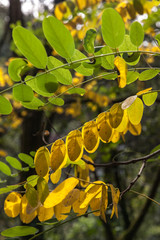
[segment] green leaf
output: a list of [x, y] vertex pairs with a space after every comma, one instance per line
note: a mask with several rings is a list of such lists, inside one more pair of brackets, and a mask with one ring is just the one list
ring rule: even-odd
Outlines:
[[52, 93], [53, 96], [53, 94], [58, 88], [58, 84], [57, 79], [53, 74], [47, 73], [43, 75], [37, 75], [37, 82], [36, 80], [38, 88], [43, 92], [48, 93]]
[[[114, 55], [108, 55], [110, 56], [105, 56], [101, 58], [102, 66], [103, 67], [106, 69], [110, 69], [108, 70], [114, 69], [115, 65], [114, 67]], [[106, 46], [104, 47], [99, 51], [101, 55], [102, 54], [106, 54], [113, 53], [110, 47]]]
[[[49, 72], [54, 75], [57, 79], [57, 81], [65, 85], [71, 85], [72, 83], [72, 76], [69, 70], [67, 69], [59, 68], [59, 69]], [[47, 66], [49, 70], [60, 66], [65, 64], [62, 63], [62, 62], [52, 56], [51, 55], [48, 59], [48, 63]]]
[[57, 98], [59, 97], [55, 98], [49, 98], [48, 101], [53, 104], [59, 106], [63, 106], [64, 104], [64, 100], [61, 98]]
[[33, 159], [30, 155], [23, 153], [19, 153], [21, 154], [18, 154], [19, 159], [30, 166], [31, 166], [35, 163], [33, 163]]
[[40, 107], [44, 106], [44, 103], [39, 99], [35, 97], [34, 97], [31, 102], [21, 102], [22, 106], [24, 106], [26, 108], [34, 110], [38, 110]]
[[86, 52], [90, 53], [94, 53], [95, 49], [94, 48], [94, 42], [96, 37], [96, 33], [97, 33], [95, 29], [89, 29], [86, 33], [84, 40], [84, 48]]
[[[76, 71], [81, 74], [85, 76], [89, 76], [93, 74], [93, 69], [90, 69], [86, 68], [81, 64], [80, 66], [75, 69], [75, 71]], [[86, 58], [86, 56], [78, 50], [76, 48], [74, 54], [71, 59], [73, 61], [74, 61]], [[89, 62], [87, 59], [86, 61], [82, 61], [85, 62]]]
[[104, 40], [107, 45], [113, 48], [116, 48], [120, 46], [123, 41], [125, 34], [125, 26], [123, 21], [121, 17], [116, 10], [115, 10], [111, 8], [108, 8], [104, 10], [102, 17], [102, 35]]
[[7, 237], [12, 237], [10, 238], [17, 237], [21, 237], [25, 236], [32, 235], [36, 234], [38, 231], [38, 229], [33, 227], [27, 226], [14, 226], [16, 227], [9, 228], [1, 232], [1, 235]]
[[78, 94], [82, 96], [85, 94], [86, 90], [82, 88], [74, 87], [76, 88], [73, 88], [67, 91], [71, 94]]
[[93, 62], [82, 62], [82, 64], [85, 68], [89, 68], [93, 69], [97, 68], [101, 66], [101, 58], [95, 58], [91, 61]]
[[43, 69], [46, 67], [47, 61], [47, 54], [44, 47], [41, 42], [33, 33], [26, 29], [21, 26], [18, 26], [13, 29], [13, 35], [12, 33], [13, 39], [17, 47], [20, 51], [35, 67], [39, 69]]
[[158, 94], [157, 92], [153, 92], [145, 94], [142, 96], [142, 98], [146, 106], [152, 106], [150, 105], [154, 104], [155, 100], [156, 101]]
[[134, 71], [128, 71], [127, 74], [127, 83], [128, 85], [137, 80], [139, 76], [139, 73]]
[[129, 32], [131, 41], [135, 46], [139, 47], [142, 43], [144, 39], [144, 32], [143, 28], [139, 22], [136, 21], [132, 23], [130, 29], [130, 34]]
[[155, 39], [157, 40], [159, 47], [160, 45], [160, 34], [157, 34], [155, 37]]
[[6, 175], [11, 176], [11, 170], [8, 165], [7, 165], [1, 161], [0, 162], [0, 171], [4, 173]]
[[20, 162], [19, 163], [19, 159], [18, 161], [17, 159], [13, 157], [7, 156], [6, 159], [7, 162], [14, 168], [18, 170], [22, 170], [22, 166]]
[[28, 183], [34, 187], [38, 184], [37, 183], [39, 176], [37, 175], [32, 175], [27, 178], [27, 183]]
[[26, 196], [29, 203], [33, 208], [37, 206], [38, 202], [38, 194], [34, 187], [31, 185], [27, 183], [26, 186]]
[[40, 95], [46, 97], [50, 97], [54, 94], [53, 93], [45, 92], [39, 89], [38, 85], [37, 84], [37, 83], [39, 79], [38, 75], [39, 76], [38, 74], [36, 79], [36, 77], [33, 78], [32, 76], [28, 75], [25, 79], [27, 85], [31, 87], [32, 89], [33, 90]]
[[32, 157], [35, 157], [36, 152], [35, 151], [31, 151], [30, 154]]
[[140, 81], [144, 81], [149, 80], [155, 77], [160, 71], [159, 70], [149, 69], [151, 70], [146, 70], [141, 73], [140, 72], [139, 79]]
[[8, 70], [9, 75], [12, 80], [16, 82], [17, 82], [21, 81], [21, 77], [20, 75], [23, 68], [27, 65], [26, 60], [25, 62], [22, 58], [19, 58], [12, 60], [9, 65]]
[[70, 64], [63, 67], [65, 69], [74, 69], [80, 66], [82, 64], [80, 63], [70, 63]]
[[9, 186], [2, 188], [0, 188], [0, 194], [2, 194], [7, 193], [16, 189], [20, 187], [22, 185], [9, 185]]
[[54, 49], [56, 50], [59, 55], [67, 59], [69, 59], [73, 56], [75, 48], [75, 46], [73, 38], [71, 34], [67, 28], [65, 27], [63, 23], [56, 18], [52, 16], [49, 16], [43, 20], [43, 31], [45, 36], [47, 40]]
[[109, 74], [105, 76], [102, 77], [105, 79], [110, 80], [114, 80], [119, 76], [115, 73], [110, 73], [112, 74]]
[[20, 84], [20, 85], [14, 87], [13, 90], [13, 96], [16, 100], [24, 102], [31, 102], [33, 99], [34, 95], [33, 91], [31, 87], [24, 84]]
[[8, 115], [9, 114], [12, 112], [12, 106], [9, 100], [4, 97], [0, 95], [0, 114]]

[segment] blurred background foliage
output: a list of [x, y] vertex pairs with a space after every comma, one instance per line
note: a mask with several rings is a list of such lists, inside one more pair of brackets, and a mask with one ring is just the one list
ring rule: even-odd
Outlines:
[[[145, 31], [145, 40], [141, 46], [140, 50], [145, 50], [159, 52], [160, 50], [153, 37], [160, 32], [160, 10], [159, 1], [135, 0], [122, 1], [106, 0], [75, 0], [57, 1], [51, 0], [45, 1], [12, 0], [8, 1], [0, 1], [0, 91], [12, 85], [12, 81], [9, 77], [7, 71], [8, 63], [14, 58], [21, 55], [12, 42], [12, 30], [14, 26], [19, 25], [25, 26], [36, 34], [37, 37], [42, 40], [47, 50], [48, 54], [59, 57], [50, 47], [45, 41], [41, 26], [41, 22], [46, 15], [54, 15], [65, 24], [74, 38], [77, 49], [86, 54], [83, 45], [83, 41], [86, 31], [91, 28], [96, 28], [97, 34], [95, 45], [98, 46], [104, 45], [101, 34], [101, 17], [103, 9], [110, 7], [115, 8], [120, 14], [124, 20], [127, 33], [131, 23], [136, 20], [141, 23]], [[85, 84], [82, 82], [87, 78], [81, 74], [73, 72], [73, 84], [82, 83], [81, 86], [87, 90], [83, 97], [64, 94], [65, 105], [63, 107], [53, 106], [40, 111], [35, 111], [27, 110], [14, 100], [13, 101], [14, 110], [10, 116], [0, 116], [0, 157], [3, 162], [7, 155], [15, 157], [21, 152], [28, 153], [47, 143], [51, 143], [60, 137], [65, 136], [68, 132], [81, 126], [86, 122], [94, 118], [101, 112], [112, 106], [115, 102], [119, 102], [141, 90], [151, 86], [154, 89], [160, 89], [159, 75], [152, 80], [143, 82], [137, 81], [127, 86], [123, 89], [118, 89], [116, 81], [95, 80]], [[123, 240], [132, 239], [158, 240], [160, 237], [160, 207], [141, 196], [128, 192], [119, 203], [119, 219], [114, 218], [111, 222], [108, 215], [106, 224], [94, 216], [82, 217], [75, 221], [48, 233], [43, 237], [44, 239], [67, 240], [75, 239], [80, 240], [85, 238], [93, 240], [100, 239], [115, 240], [119, 239]], [[118, 143], [101, 144], [97, 151], [91, 156], [96, 163], [105, 163], [114, 160], [119, 161], [132, 159], [139, 156], [148, 154], [153, 148], [160, 144], [159, 136], [160, 128], [160, 99], [158, 98], [153, 106], [145, 109], [142, 124], [142, 132], [140, 136], [134, 136], [129, 133], [125, 136], [125, 141], [120, 140]], [[113, 184], [122, 190], [126, 188], [132, 180], [138, 173], [140, 164], [135, 165], [121, 166], [110, 169], [97, 169], [94, 175], [91, 175], [91, 180], [96, 178]], [[159, 163], [156, 157], [153, 162], [148, 162], [145, 171], [134, 187], [134, 191], [150, 195], [158, 201], [160, 201], [160, 186], [159, 188], [160, 176]], [[13, 176], [6, 179], [6, 176], [0, 172], [0, 187], [11, 184], [24, 181], [30, 172], [24, 172], [20, 173], [15, 171]], [[3, 208], [3, 202], [5, 195], [0, 195], [0, 231], [19, 223], [19, 219], [10, 219], [4, 215]], [[160, 62], [158, 58], [150, 55], [142, 55], [140, 61], [136, 67], [160, 67]], [[58, 93], [64, 92], [68, 86], [62, 86]], [[12, 95], [8, 91], [7, 97], [12, 100]], [[97, 72], [102, 70], [96, 68]]]

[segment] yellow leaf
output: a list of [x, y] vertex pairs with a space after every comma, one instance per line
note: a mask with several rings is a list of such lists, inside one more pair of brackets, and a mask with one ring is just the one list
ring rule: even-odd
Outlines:
[[85, 188], [88, 184], [89, 180], [90, 182], [89, 172], [89, 168], [87, 164], [84, 165], [86, 166], [85, 169], [83, 169], [79, 166], [77, 166], [76, 171], [76, 176], [78, 176], [80, 180], [80, 183], [81, 187]]
[[62, 170], [61, 169], [57, 169], [55, 172], [50, 175], [50, 178], [53, 184], [54, 184], [58, 183], [61, 177], [61, 174]]
[[70, 192], [69, 193], [63, 201], [64, 202], [62, 202], [65, 207], [70, 206], [76, 201], [77, 201], [78, 197], [79, 199], [80, 194], [80, 190], [78, 189], [74, 189]]
[[84, 10], [82, 9], [86, 8], [87, 4], [87, 1], [85, 0], [76, 0], [76, 3], [79, 9], [80, 10]]
[[90, 202], [90, 206], [92, 211], [99, 210], [99, 211], [95, 212], [92, 213], [96, 216], [100, 216], [100, 206], [101, 202], [101, 198], [98, 198], [94, 197]]
[[49, 150], [45, 147], [40, 147], [37, 151], [34, 159], [35, 167], [36, 172], [39, 176], [44, 177], [48, 172], [50, 164], [50, 155]]
[[70, 191], [72, 191], [79, 182], [79, 180], [73, 177], [69, 178], [65, 180], [61, 183], [49, 194], [44, 203], [44, 207], [48, 208], [56, 206], [58, 204], [63, 201], [63, 199], [67, 196]]
[[118, 83], [120, 88], [124, 88], [126, 85], [127, 77], [126, 79], [127, 73], [127, 66], [125, 60], [119, 56], [117, 56], [114, 60], [114, 64], [118, 70], [119, 72], [118, 79]]
[[43, 204], [43, 202], [44, 202], [46, 198], [49, 194], [48, 184], [44, 178], [40, 177], [39, 178], [37, 182], [37, 187], [38, 197], [41, 203]]
[[115, 143], [119, 141], [120, 137], [120, 133], [116, 130], [114, 130], [112, 134], [111, 139], [112, 143]]
[[49, 208], [45, 208], [44, 206], [40, 206], [37, 211], [38, 215], [38, 218], [40, 222], [42, 222], [48, 220], [52, 218], [54, 214], [54, 210], [53, 207]]
[[128, 109], [127, 108], [128, 117], [130, 121], [133, 125], [138, 125], [140, 122], [142, 118], [143, 114], [143, 110], [144, 108], [143, 103], [141, 99], [137, 97], [136, 99]]
[[82, 129], [82, 133], [83, 143], [85, 148], [87, 152], [92, 153], [96, 151], [99, 145], [99, 139], [97, 125], [95, 121], [89, 121], [91, 122], [86, 122], [83, 127]]
[[152, 86], [151, 88], [148, 88], [138, 92], [136, 95], [141, 95], [148, 92], [152, 90]]
[[96, 120], [98, 129], [98, 133], [100, 138], [102, 142], [106, 143], [109, 142], [112, 135], [112, 127], [110, 126], [109, 119], [109, 114], [108, 112], [104, 112], [104, 113], [98, 115], [97, 119]]
[[78, 130], [75, 130], [71, 131], [68, 135], [66, 139], [66, 147], [68, 156], [71, 161], [76, 161], [80, 160], [83, 154], [83, 144], [82, 135], [80, 131]]
[[106, 217], [105, 213], [108, 203], [108, 190], [107, 192], [108, 188], [108, 187], [104, 185], [102, 185], [102, 193], [100, 207], [100, 216], [102, 220], [106, 223]]
[[74, 202], [72, 206], [73, 207], [73, 211], [76, 213], [78, 213], [78, 215], [82, 215], [87, 211], [88, 207], [88, 206], [82, 209], [83, 208], [80, 208], [81, 203], [84, 201], [86, 194], [85, 192], [81, 190], [80, 192], [79, 199], [78, 197], [77, 201]]
[[128, 126], [128, 130], [129, 130], [131, 134], [136, 136], [141, 134], [142, 127], [140, 122], [138, 125], [133, 125], [133, 124], [129, 122]]
[[137, 96], [138, 95], [133, 95], [135, 96], [131, 96], [126, 99], [123, 101], [121, 106], [122, 110], [124, 110], [130, 107], [135, 100], [136, 100]]
[[102, 187], [103, 186], [99, 184], [103, 183], [102, 184], [104, 183], [100, 181], [97, 181], [93, 182], [93, 184], [89, 184], [89, 186], [85, 189], [86, 195], [86, 196], [83, 202], [80, 206], [80, 208], [84, 208], [88, 206], [91, 200], [101, 191]]
[[32, 222], [32, 221], [37, 215], [37, 210], [34, 211], [30, 214], [27, 213], [28, 200], [27, 199], [25, 193], [22, 198], [21, 204], [20, 217], [21, 221], [24, 223], [28, 224], [28, 223]]
[[63, 3], [56, 4], [54, 11], [54, 13], [57, 19], [62, 20], [62, 19], [64, 15], [67, 11], [67, 7], [65, 2], [61, 2]]
[[109, 115], [109, 121], [112, 128], [117, 128], [120, 124], [122, 120], [124, 112], [123, 111], [121, 107], [120, 103], [117, 103], [113, 105], [110, 110]]
[[53, 144], [51, 148], [51, 166], [52, 170], [56, 171], [59, 168], [63, 168], [65, 165], [67, 160], [66, 155], [66, 147], [64, 141], [61, 139], [57, 139], [59, 140], [56, 140]]
[[123, 132], [126, 128], [128, 124], [128, 120], [129, 122], [128, 117], [127, 111], [125, 108], [122, 120], [120, 124], [115, 130], [119, 132]]
[[[92, 159], [90, 159], [92, 158], [84, 154], [83, 157], [83, 159], [87, 160], [89, 162], [94, 163]], [[95, 167], [91, 164], [87, 164], [87, 165], [89, 169], [89, 170], [94, 171], [95, 171]]]
[[54, 207], [55, 217], [56, 217], [58, 221], [66, 219], [68, 217], [67, 212], [69, 215], [71, 208], [71, 206], [67, 206], [67, 207], [63, 205], [63, 202], [60, 203]]
[[110, 184], [109, 187], [111, 188], [111, 192], [113, 205], [111, 216], [110, 218], [112, 218], [114, 214], [115, 212], [115, 214], [118, 219], [118, 206], [117, 206], [119, 201], [120, 193], [119, 189], [115, 189], [113, 185]]
[[6, 198], [4, 202], [4, 210], [7, 216], [14, 218], [15, 217], [19, 215], [20, 211], [21, 198], [22, 198], [21, 194], [20, 194], [16, 192], [11, 192]]

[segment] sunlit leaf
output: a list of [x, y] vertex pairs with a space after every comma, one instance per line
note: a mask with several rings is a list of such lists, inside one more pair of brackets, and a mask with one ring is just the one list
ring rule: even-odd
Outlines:
[[118, 56], [117, 56], [114, 61], [114, 63], [119, 72], [118, 79], [118, 84], [120, 88], [124, 88], [126, 86], [127, 78], [127, 66], [123, 58], [122, 58]]
[[7, 156], [6, 159], [7, 162], [14, 168], [18, 170], [22, 170], [22, 164], [18, 161], [19, 160], [13, 157]]
[[61, 177], [62, 169], [60, 168], [59, 167], [56, 171], [51, 174], [50, 175], [51, 182], [54, 184], [58, 183]]
[[87, 152], [92, 153], [96, 151], [99, 145], [99, 137], [98, 132], [97, 125], [95, 121], [89, 121], [91, 122], [86, 122], [83, 127], [82, 130], [82, 135], [84, 147], [85, 148]]
[[84, 40], [84, 47], [86, 52], [90, 53], [94, 53], [94, 42], [96, 37], [96, 33], [97, 33], [95, 29], [89, 29], [86, 33]]
[[125, 26], [123, 21], [121, 17], [116, 10], [115, 10], [111, 8], [108, 8], [103, 11], [102, 20], [102, 35], [104, 40], [107, 45], [113, 48], [116, 48], [120, 46], [123, 41], [125, 34]]
[[139, 73], [135, 71], [128, 71], [127, 74], [127, 84], [129, 84], [137, 80], [139, 76]]
[[143, 95], [143, 94], [151, 91], [152, 90], [152, 86], [151, 88], [148, 88], [140, 91], [135, 95], [139, 96], [137, 95]]
[[66, 144], [67, 154], [70, 160], [72, 161], [76, 161], [80, 160], [83, 154], [83, 144], [82, 135], [80, 131], [78, 130], [74, 130], [72, 131], [71, 131], [68, 135], [66, 139]]
[[[123, 132], [126, 128], [128, 124], [128, 120], [129, 122], [128, 117], [127, 110], [126, 109], [122, 112], [124, 112], [122, 120], [120, 124], [115, 130], [119, 132]], [[113, 141], [113, 137], [112, 135], [112, 139]]]
[[39, 179], [38, 175], [30, 175], [27, 179], [27, 183], [28, 183], [34, 187], [37, 185], [38, 177]]
[[36, 173], [41, 177], [44, 177], [48, 172], [50, 164], [50, 155], [49, 150], [45, 147], [41, 147], [37, 150], [34, 160]]
[[39, 110], [40, 107], [44, 106], [44, 102], [42, 102], [39, 98], [35, 97], [34, 97], [31, 102], [21, 102], [22, 106], [23, 106], [28, 109], [37, 110]]
[[26, 186], [26, 195], [28, 202], [30, 205], [30, 206], [34, 208], [35, 207], [38, 205], [38, 194], [35, 188], [31, 185], [27, 183]]
[[[108, 55], [110, 56], [105, 56], [101, 58], [102, 66], [103, 67], [106, 69], [114, 69], [114, 55]], [[112, 51], [110, 47], [106, 46], [104, 47], [100, 50], [101, 55], [102, 54], [107, 54], [112, 53]]]
[[20, 218], [22, 222], [27, 224], [31, 222], [32, 222], [32, 220], [36, 217], [37, 213], [36, 208], [35, 210], [33, 209], [34, 210], [30, 213], [29, 214], [27, 209], [28, 205], [28, 201], [26, 197], [26, 194], [24, 194], [22, 198], [21, 204], [20, 217]]
[[32, 100], [34, 96], [33, 91], [31, 87], [24, 84], [20, 84], [22, 85], [15, 86], [13, 89], [13, 96], [17, 101], [28, 102], [32, 101]]
[[112, 219], [114, 212], [115, 214], [118, 219], [118, 206], [117, 206], [119, 201], [120, 193], [119, 189], [115, 189], [113, 185], [110, 184], [109, 187], [110, 185], [112, 198], [113, 206], [111, 215], [110, 219], [111, 217]]
[[0, 188], [0, 194], [2, 194], [7, 193], [16, 189], [20, 187], [22, 185], [10, 185], [3, 188]]
[[64, 104], [64, 100], [61, 98], [55, 97], [57, 98], [49, 98], [48, 101], [54, 105], [61, 106], [65, 105]]
[[54, 207], [55, 217], [56, 217], [58, 221], [66, 219], [68, 216], [67, 214], [69, 214], [71, 209], [71, 206], [67, 206], [67, 207], [63, 205], [63, 202], [60, 203]]
[[58, 86], [57, 78], [52, 74], [48, 73], [41, 75], [37, 75], [37, 79], [36, 84], [37, 82], [37, 86], [42, 92], [49, 93], [53, 93], [57, 90]]
[[21, 80], [21, 75], [20, 75], [22, 70], [27, 64], [28, 63], [21, 58], [17, 58], [17, 59], [12, 60], [9, 65], [8, 70], [9, 75], [12, 80], [16, 82], [22, 81]]
[[156, 101], [158, 94], [157, 92], [150, 92], [152, 93], [144, 94], [142, 97], [142, 98], [146, 106], [152, 106], [150, 105], [154, 104], [155, 100]]
[[98, 198], [94, 197], [90, 202], [90, 206], [92, 211], [99, 210], [99, 211], [94, 212], [92, 213], [96, 216], [100, 216], [100, 211], [101, 198]]
[[79, 199], [80, 194], [80, 190], [78, 189], [74, 189], [70, 192], [69, 193], [63, 201], [63, 204], [65, 207], [70, 206], [76, 201]]
[[11, 113], [12, 111], [12, 106], [9, 100], [4, 97], [1, 95], [0, 96], [0, 114], [7, 115]]
[[136, 136], [141, 134], [142, 127], [140, 122], [138, 125], [133, 125], [130, 121], [128, 124], [128, 129], [132, 135]]
[[14, 43], [15, 43], [17, 47], [20, 51], [36, 68], [43, 69], [46, 67], [47, 61], [47, 54], [44, 47], [40, 41], [33, 33], [26, 29], [21, 26], [16, 26], [13, 30], [12, 36], [13, 36]]
[[6, 175], [11, 176], [11, 170], [8, 165], [7, 166], [4, 162], [0, 161], [0, 171], [4, 173]]
[[132, 23], [130, 27], [130, 34], [129, 32], [131, 41], [135, 46], [139, 47], [142, 43], [144, 38], [144, 31], [142, 25], [138, 22], [136, 21]]
[[63, 23], [54, 17], [53, 16], [49, 16], [43, 20], [43, 31], [45, 36], [47, 40], [50, 44], [57, 52], [59, 55], [67, 59], [70, 59], [73, 55], [75, 48], [75, 46], [73, 38], [71, 34], [67, 28], [65, 27]]
[[98, 133], [100, 138], [102, 142], [106, 142], [105, 143], [110, 141], [110, 137], [112, 136], [112, 128], [109, 122], [109, 114], [108, 112], [104, 112], [104, 113], [98, 115], [97, 119], [96, 120], [98, 129]]
[[143, 103], [141, 99], [137, 97], [130, 107], [128, 108], [127, 109], [128, 117], [130, 121], [133, 125], [138, 125], [140, 122], [142, 118], [143, 114], [143, 110], [144, 108]]
[[108, 191], [107, 193], [108, 187], [104, 185], [102, 185], [102, 193], [100, 207], [100, 216], [102, 220], [106, 223], [106, 217], [105, 213], [108, 203]]
[[1, 235], [7, 237], [12, 237], [10, 238], [17, 237], [21, 237], [25, 236], [32, 235], [36, 234], [38, 231], [38, 229], [30, 226], [14, 226], [16, 227], [9, 228], [1, 232]]
[[49, 208], [45, 208], [44, 206], [40, 206], [37, 211], [39, 221], [42, 222], [43, 222], [52, 218], [54, 214], [54, 210], [53, 207]]
[[44, 203], [44, 207], [49, 208], [55, 206], [61, 202], [62, 202], [64, 198], [68, 195], [68, 193], [74, 189], [77, 184], [78, 184], [79, 180], [73, 177], [69, 178], [65, 180], [56, 187], [49, 195], [46, 199]]
[[22, 198], [21, 194], [20, 194], [16, 192], [11, 192], [6, 198], [4, 202], [4, 210], [6, 215], [13, 218], [19, 215], [20, 211], [21, 198]]
[[159, 72], [159, 70], [149, 69], [150, 70], [146, 70], [140, 73], [139, 75], [139, 79], [140, 81], [144, 81], [149, 80], [155, 77]]
[[[94, 163], [91, 157], [90, 157], [85, 154], [83, 154], [83, 159], [87, 160], [89, 162], [94, 164]], [[94, 172], [95, 170], [95, 169], [94, 165], [87, 163], [89, 170], [90, 170]]]
[[[69, 70], [68, 69], [60, 68], [53, 71], [50, 71], [50, 73], [54, 75], [57, 79], [57, 81], [65, 85], [71, 85], [72, 83], [72, 76]], [[64, 65], [61, 61], [52, 56], [48, 57], [48, 62], [47, 66], [49, 70], [50, 70], [54, 68], [56, 68], [60, 66]]]
[[80, 208], [80, 206], [84, 200], [86, 195], [86, 193], [84, 191], [80, 190], [80, 194], [78, 199], [73, 203], [72, 208], [73, 206], [73, 211], [76, 213], [78, 213], [78, 215], [82, 215], [83, 214], [87, 211], [88, 207], [87, 205], [85, 208]]
[[78, 94], [82, 96], [86, 93], [86, 90], [82, 88], [74, 87], [76, 88], [73, 88], [69, 90], [68, 89], [68, 93], [73, 94]]
[[53, 144], [51, 148], [51, 166], [52, 170], [56, 171], [59, 168], [63, 168], [65, 165], [67, 160], [66, 155], [66, 146], [63, 140], [61, 139], [57, 139], [59, 140], [56, 140]]

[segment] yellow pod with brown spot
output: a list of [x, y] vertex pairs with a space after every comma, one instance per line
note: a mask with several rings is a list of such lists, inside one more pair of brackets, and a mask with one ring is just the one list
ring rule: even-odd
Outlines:
[[42, 177], [46, 176], [46, 175], [48, 172], [50, 164], [50, 155], [49, 150], [45, 147], [40, 147], [37, 151], [35, 155], [35, 156], [34, 160], [35, 168], [37, 175], [41, 176]]
[[85, 123], [82, 129], [82, 135], [84, 147], [85, 148], [87, 152], [92, 153], [96, 151], [99, 145], [99, 137], [97, 125], [95, 121], [90, 121]]
[[66, 144], [67, 154], [70, 160], [72, 161], [76, 161], [80, 160], [83, 154], [83, 146], [82, 133], [78, 130], [75, 130], [71, 131], [68, 135], [66, 139]]

